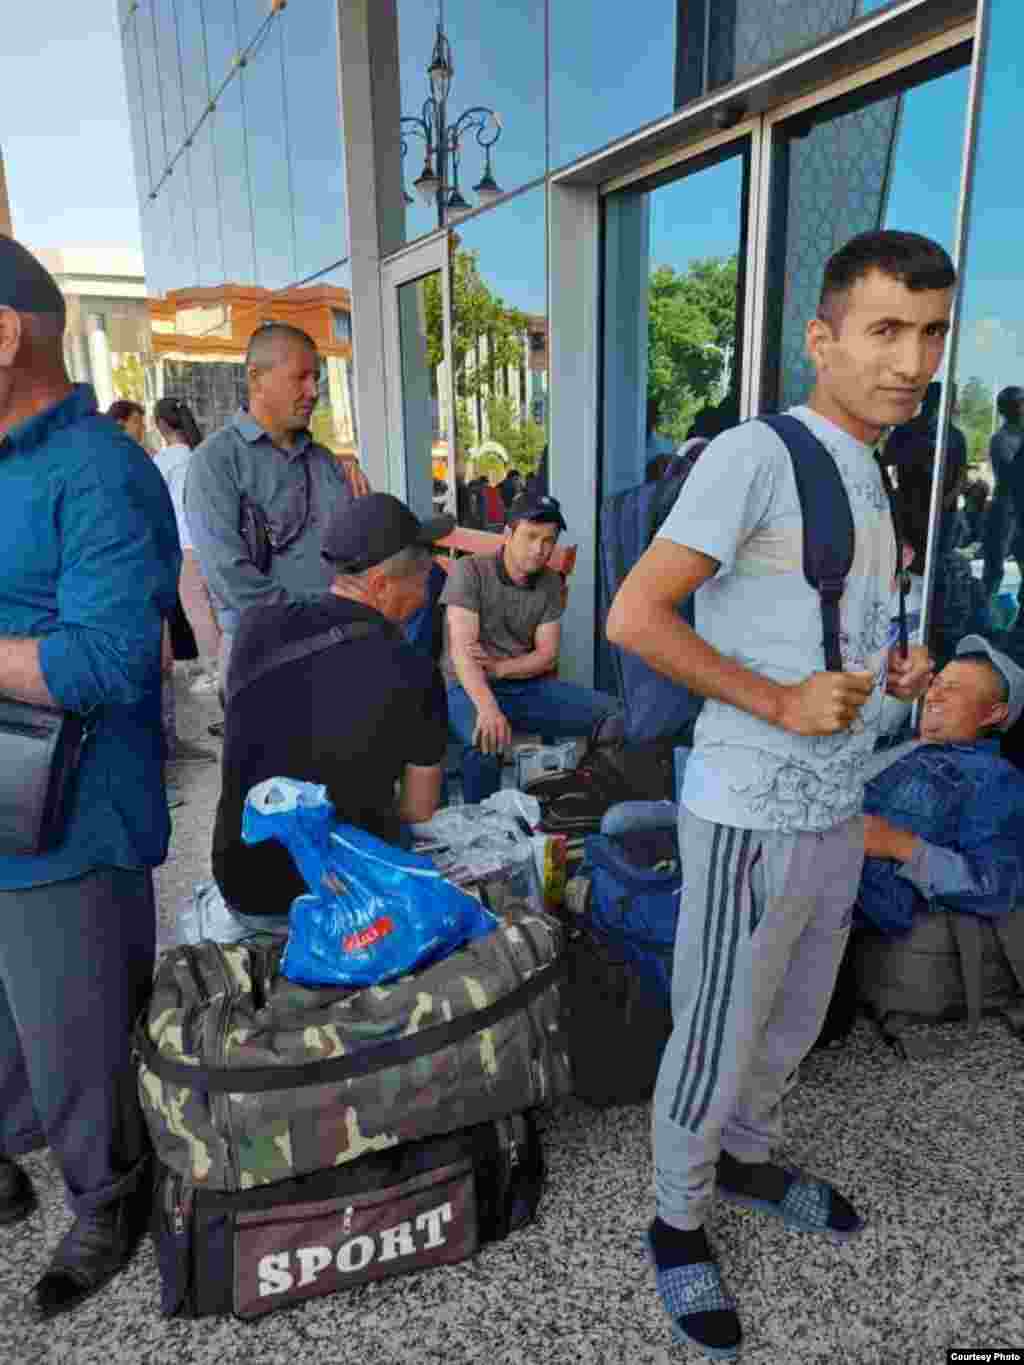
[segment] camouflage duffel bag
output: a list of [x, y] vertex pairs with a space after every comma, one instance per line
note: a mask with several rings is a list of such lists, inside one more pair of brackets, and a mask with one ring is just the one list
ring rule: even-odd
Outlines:
[[401, 1143], [449, 1132], [548, 1103], [570, 1091], [569, 1063], [561, 1016], [560, 983], [564, 970], [563, 931], [549, 916], [535, 913], [500, 922], [494, 931], [415, 973], [383, 986], [352, 990], [304, 988], [279, 975], [282, 945], [200, 943], [170, 949], [159, 960], [151, 1002], [135, 1033], [141, 1102], [158, 1159], [193, 1185], [228, 1191], [251, 1189], [350, 1162]]

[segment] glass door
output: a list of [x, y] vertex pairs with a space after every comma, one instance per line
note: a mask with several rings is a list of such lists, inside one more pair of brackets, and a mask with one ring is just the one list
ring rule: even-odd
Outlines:
[[885, 228], [919, 232], [939, 242], [954, 256], [960, 189], [959, 169], [968, 104], [971, 44], [964, 42], [834, 99], [820, 98], [812, 107], [780, 112], [769, 120], [771, 192], [768, 201], [768, 236], [764, 296], [765, 318], [759, 411], [779, 411], [804, 400], [814, 375], [804, 349], [805, 324], [815, 315], [824, 265], [835, 250], [859, 233]]
[[747, 132], [607, 196], [604, 207], [604, 384], [603, 497], [657, 476], [664, 464], [692, 435], [710, 436], [739, 422], [744, 405], [748, 243], [754, 143]]
[[[817, 314], [824, 265], [833, 252], [859, 233], [886, 228], [918, 233], [940, 243], [956, 261], [961, 189], [960, 167], [969, 103], [972, 43], [964, 40], [849, 93], [792, 112], [782, 110], [770, 120], [772, 184], [768, 212], [761, 411], [780, 411], [807, 400], [815, 377], [805, 349], [806, 323]], [[951, 388], [947, 362], [942, 362], [917, 413], [887, 431], [879, 450], [893, 478], [909, 573], [909, 618], [912, 632], [922, 633], [940, 668], [950, 659], [959, 639], [986, 626], [983, 586], [993, 596], [994, 583], [985, 582], [984, 552], [975, 501], [993, 484], [983, 433], [990, 422], [991, 392], [969, 382]], [[897, 732], [910, 708], [889, 698], [883, 712], [883, 728]], [[952, 419], [944, 426], [939, 415], [948, 411]]]
[[442, 236], [382, 266], [387, 372], [386, 379], [389, 443], [389, 491], [406, 502], [421, 520], [442, 511], [455, 511], [454, 451], [451, 436], [452, 414], [450, 375], [449, 278], [446, 257], [446, 239]]

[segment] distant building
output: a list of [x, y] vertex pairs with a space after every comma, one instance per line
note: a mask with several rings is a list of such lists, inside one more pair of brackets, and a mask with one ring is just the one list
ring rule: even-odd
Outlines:
[[172, 395], [188, 402], [204, 434], [222, 425], [245, 399], [244, 355], [253, 332], [268, 321], [285, 322], [309, 333], [321, 358], [321, 398], [311, 424], [317, 440], [339, 453], [354, 449], [358, 440], [353, 401], [351, 302], [347, 289], [321, 284], [275, 292], [247, 285], [225, 284], [209, 287], [176, 289], [149, 301], [152, 335], [152, 356], [156, 396]]
[[150, 321], [142, 251], [123, 247], [32, 248], [37, 258], [53, 275], [67, 302], [65, 358], [69, 374], [75, 381], [92, 383], [101, 410], [120, 396], [144, 403], [156, 397], [152, 390]]

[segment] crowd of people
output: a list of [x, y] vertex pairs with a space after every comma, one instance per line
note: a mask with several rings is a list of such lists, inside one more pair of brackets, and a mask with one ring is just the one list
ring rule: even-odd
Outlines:
[[[502, 530], [497, 550], [458, 559], [436, 593], [433, 546], [453, 528], [451, 515], [421, 521], [397, 498], [372, 490], [356, 457], [338, 458], [309, 433], [320, 373], [315, 343], [281, 322], [260, 327], [247, 347], [247, 405], [205, 440], [181, 398], [162, 397], [152, 414], [162, 447], [149, 457], [141, 405], [121, 401], [101, 417], [90, 387], [69, 382], [63, 363], [64, 302], [52, 278], [21, 245], [0, 235], [0, 482], [9, 530], [0, 549], [0, 693], [37, 706], [84, 713], [89, 725], [62, 840], [32, 854], [0, 846], [0, 1223], [28, 1217], [35, 1197], [17, 1156], [46, 1144], [60, 1163], [75, 1219], [30, 1298], [38, 1319], [76, 1307], [127, 1263], [148, 1219], [148, 1154], [128, 1042], [153, 972], [155, 931], [152, 878], [171, 838], [163, 766], [176, 758], [210, 758], [179, 740], [170, 703], [173, 659], [190, 653], [216, 677], [225, 709], [221, 792], [212, 839], [212, 871], [226, 902], [238, 915], [281, 919], [304, 886], [283, 848], [242, 843], [242, 805], [251, 786], [277, 774], [324, 784], [340, 818], [400, 845], [440, 805], [449, 739], [461, 741], [464, 799], [476, 803], [497, 790], [514, 729], [556, 738], [589, 734], [621, 701], [557, 678], [565, 585], [548, 563], [567, 522], [543, 480], [509, 472], [478, 524]], [[878, 231], [855, 239], [830, 259], [806, 345], [817, 379], [807, 402], [792, 411], [836, 463], [850, 502], [858, 549], [841, 604], [842, 672], [822, 667], [820, 599], [803, 574], [800, 502], [786, 448], [766, 424], [729, 425], [701, 451], [662, 530], [625, 579], [606, 621], [609, 639], [704, 698], [680, 798], [680, 849], [686, 873], [673, 970], [673, 1025], [652, 1108], [657, 1212], [647, 1235], [659, 1293], [678, 1335], [720, 1356], [736, 1353], [741, 1321], [704, 1228], [715, 1196], [841, 1240], [860, 1232], [862, 1217], [828, 1181], [777, 1161], [783, 1095], [821, 1028], [854, 917], [896, 934], [935, 898], [990, 915], [1015, 909], [1020, 899], [1024, 777], [1000, 756], [997, 742], [1024, 710], [1024, 672], [986, 626], [984, 604], [1024, 510], [1024, 389], [1004, 390], [992, 453], [997, 485], [987, 513], [976, 496], [954, 517], [968, 467], [962, 440], [949, 443], [937, 559], [937, 627], [904, 650], [894, 637], [893, 602], [899, 575], [923, 572], [939, 396], [931, 385], [944, 353], [956, 276], [943, 248], [914, 234]], [[941, 569], [961, 535], [986, 547], [985, 578], [954, 622], [954, 577]], [[886, 698], [905, 707], [923, 699], [919, 732], [880, 749]], [[889, 433], [882, 458], [896, 468], [903, 562], [875, 451]], [[441, 650], [419, 644], [408, 627], [426, 609], [445, 614]], [[472, 484], [460, 484], [458, 514], [470, 520]], [[679, 611], [693, 596], [696, 627]]]

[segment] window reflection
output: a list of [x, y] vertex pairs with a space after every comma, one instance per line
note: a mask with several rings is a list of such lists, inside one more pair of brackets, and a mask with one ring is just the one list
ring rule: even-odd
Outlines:
[[405, 451], [405, 501], [422, 520], [449, 506], [449, 432], [450, 414], [446, 397], [448, 391], [444, 356], [442, 272], [437, 271], [399, 287], [398, 304], [402, 375], [403, 440]]
[[[401, 78], [401, 113], [406, 119], [433, 118], [425, 103], [435, 94], [446, 94], [445, 126], [460, 129], [454, 156], [438, 158], [435, 145], [429, 167], [432, 180], [424, 183], [426, 144], [408, 122], [395, 135], [404, 139], [403, 177], [406, 195], [406, 241], [410, 241], [439, 227], [437, 179], [443, 176], [449, 195], [457, 184], [461, 200], [474, 209], [487, 203], [495, 196], [487, 177], [489, 163], [492, 182], [507, 194], [542, 176], [546, 170], [545, 61], [545, 0], [521, 0], [517, 5], [481, 5], [475, 0], [447, 0], [442, 4], [421, 0], [398, 0], [398, 31]], [[439, 26], [449, 45], [450, 80], [430, 82], [428, 75], [437, 44]], [[488, 115], [459, 119], [474, 109], [494, 112], [497, 122]], [[457, 222], [458, 211], [448, 212], [448, 222]], [[490, 163], [484, 143], [492, 143]]]
[[455, 457], [456, 509], [460, 524], [489, 529], [501, 529], [507, 508], [518, 488], [526, 486], [548, 492], [548, 336], [544, 190], [538, 187], [465, 224], [452, 238], [452, 355], [455, 404]]
[[724, 85], [842, 29], [888, 0], [705, 0], [650, 0], [629, 9], [627, 22], [595, 23], [591, 0], [549, 0], [551, 86], [551, 167], [559, 168]]
[[[945, 507], [937, 541], [939, 548], [953, 542], [969, 567], [981, 604], [975, 619], [982, 633], [1019, 663], [1024, 663], [1024, 613], [1020, 613], [1021, 565], [1024, 560], [1024, 289], [1019, 248], [1022, 205], [1020, 178], [1011, 171], [1019, 162], [1019, 122], [1014, 111], [1019, 100], [1017, 55], [1024, 35], [1024, 17], [1014, 0], [993, 0], [989, 7], [990, 30], [983, 76], [967, 246], [963, 267], [963, 291], [957, 353], [950, 361], [958, 387], [957, 424], [965, 435], [967, 468], [957, 505]], [[955, 644], [955, 630], [948, 630], [941, 597], [940, 560], [937, 556], [935, 590], [931, 605], [932, 629], [947, 646]]]
[[[829, 256], [857, 233], [885, 227], [922, 233], [953, 253], [960, 181], [934, 156], [935, 145], [962, 148], [969, 86], [968, 51], [964, 47], [885, 86], [871, 88], [782, 124], [774, 154], [777, 184], [773, 207], [773, 264], [766, 296], [768, 327], [761, 402], [762, 410], [780, 410], [802, 401], [813, 385], [813, 371], [804, 349], [805, 324], [815, 313], [823, 268]], [[970, 430], [963, 417], [974, 414], [974, 394], [962, 393], [947, 441], [947, 456], [939, 502], [943, 519], [932, 550], [935, 570], [927, 643], [942, 666], [962, 634], [983, 624], [981, 594], [975, 583], [961, 510], [970, 473]], [[926, 558], [943, 380], [941, 371], [917, 416], [890, 432], [881, 453], [893, 476], [900, 523], [910, 559], [907, 604], [911, 639], [919, 638], [924, 604]], [[883, 730], [895, 734], [910, 721], [911, 706], [887, 697], [883, 713]]]
[[606, 495], [662, 473], [666, 464], [691, 436], [711, 437], [739, 421], [742, 306], [745, 262], [746, 139], [709, 162], [698, 161], [673, 181], [626, 191], [606, 201], [605, 435], [604, 490]]
[[321, 355], [321, 397], [311, 424], [315, 438], [339, 453], [357, 448], [342, 137], [339, 120], [336, 6], [326, 3], [292, 5], [275, 11], [263, 0], [216, 6], [199, 0], [144, 0], [132, 16], [125, 13], [123, 48], [140, 199], [152, 333], [133, 358], [141, 393], [122, 391], [131, 366], [119, 365], [123, 381], [113, 380], [115, 394], [149, 402], [166, 393], [188, 401], [204, 434], [220, 427], [245, 399], [244, 353], [252, 332], [266, 320], [284, 320], [310, 333]]

